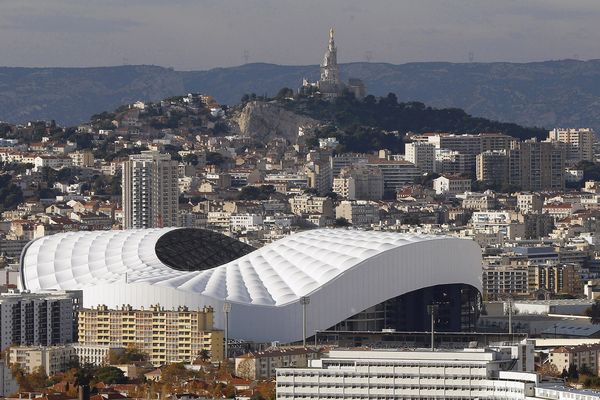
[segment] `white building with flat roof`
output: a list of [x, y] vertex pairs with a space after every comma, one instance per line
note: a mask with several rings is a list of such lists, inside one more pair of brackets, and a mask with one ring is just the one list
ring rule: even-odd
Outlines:
[[538, 377], [533, 371], [533, 344], [526, 343], [482, 349], [478, 348], [453, 351], [446, 350], [434, 351], [421, 349], [415, 350], [379, 350], [349, 349], [331, 350], [327, 358], [311, 361], [309, 368], [285, 368], [277, 369], [276, 383], [278, 399], [371, 399], [375, 398], [396, 399], [525, 399], [534, 395]]
[[487, 348], [472, 348], [461, 350], [438, 350], [434, 351], [421, 349], [402, 350], [386, 349], [376, 350], [354, 349], [332, 349], [327, 357], [311, 361], [309, 368], [277, 368], [276, 373], [277, 399], [470, 399], [524, 400], [547, 399], [600, 400], [600, 393], [589, 390], [578, 390], [565, 387], [556, 382], [544, 382], [534, 371], [534, 347], [532, 341], [527, 340], [521, 343], [493, 345]]

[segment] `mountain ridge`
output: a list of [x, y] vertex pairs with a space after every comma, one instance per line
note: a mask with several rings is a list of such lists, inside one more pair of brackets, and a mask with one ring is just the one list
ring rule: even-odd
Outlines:
[[[600, 60], [582, 61], [568, 59], [523, 63], [496, 62], [488, 63], [415, 62], [403, 64], [355, 62], [340, 65], [342, 78], [356, 77], [365, 81], [369, 93], [379, 96], [396, 93], [399, 101], [419, 101], [438, 108], [454, 107], [463, 109], [472, 115], [529, 126], [589, 126], [600, 130]], [[316, 81], [319, 72], [318, 65], [282, 65], [266, 63], [253, 63], [234, 67], [220, 67], [202, 71], [181, 71], [153, 65], [132, 65], [100, 67], [0, 67], [0, 120], [19, 123], [41, 119], [54, 119], [62, 124], [69, 125], [85, 121], [93, 114], [115, 108], [119, 105], [139, 100], [152, 101], [189, 92], [201, 92], [214, 96], [220, 103], [236, 104], [244, 93], [275, 95], [282, 87], [298, 88], [303, 77]]]

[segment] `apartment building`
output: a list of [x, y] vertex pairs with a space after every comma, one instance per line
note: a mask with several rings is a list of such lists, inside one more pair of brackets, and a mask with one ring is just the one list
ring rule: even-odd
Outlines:
[[140, 154], [131, 155], [128, 161], [123, 163], [122, 193], [124, 216], [123, 229], [140, 228], [168, 227], [178, 225], [178, 203], [179, 199], [178, 176], [178, 162], [171, 159], [170, 154], [164, 154], [154, 151], [144, 151]]
[[559, 372], [564, 370], [568, 370], [570, 365], [574, 365], [580, 370], [584, 365], [595, 375], [600, 375], [600, 344], [585, 345], [560, 347], [550, 350], [548, 359], [550, 363], [556, 366]]
[[593, 129], [589, 128], [556, 128], [550, 131], [549, 130], [548, 140], [564, 144], [566, 162], [570, 164], [575, 164], [581, 161], [594, 161], [594, 154], [593, 147], [595, 139]]
[[581, 277], [581, 266], [578, 264], [556, 264], [554, 265], [529, 265], [528, 270], [529, 277], [528, 280], [529, 290], [532, 292], [538, 290], [545, 290], [552, 293], [562, 294], [579, 295], [583, 294], [583, 283]]
[[327, 197], [322, 197], [307, 195], [301, 195], [290, 198], [289, 201], [292, 213], [296, 215], [303, 215], [320, 214], [329, 218], [333, 218], [334, 214], [333, 204], [331, 199]]
[[333, 192], [337, 194], [341, 197], [350, 200], [379, 200], [383, 199], [384, 189], [383, 174], [379, 168], [364, 166], [356, 166], [354, 167], [346, 167], [342, 169], [339, 176], [333, 180]]
[[338, 177], [342, 169], [346, 167], [350, 167], [360, 165], [364, 165], [368, 163], [369, 157], [367, 154], [357, 153], [346, 153], [342, 154], [337, 154], [332, 156], [330, 160], [331, 165], [332, 177]]
[[463, 178], [459, 176], [447, 175], [449, 176], [442, 176], [433, 180], [433, 187], [436, 193], [437, 194], [441, 194], [454, 195], [466, 192], [471, 190], [471, 180], [467, 178]]
[[232, 214], [230, 218], [230, 229], [233, 231], [258, 230], [262, 226], [263, 222], [262, 215], [256, 214], [247, 213], [243, 214]]
[[544, 201], [544, 195], [537, 193], [519, 193], [517, 196], [517, 210], [523, 214], [538, 213], [541, 213]]
[[500, 186], [509, 183], [509, 162], [506, 150], [489, 150], [476, 155], [476, 179], [481, 182], [487, 185], [493, 185]]
[[505, 134], [499, 133], [482, 133], [478, 135], [481, 141], [481, 152], [485, 152], [490, 151], [494, 152], [497, 151], [505, 151], [511, 148], [511, 143], [515, 141], [514, 137]]
[[276, 377], [276, 368], [281, 368], [308, 367], [309, 362], [319, 358], [319, 351], [308, 348], [273, 348], [263, 351], [253, 352], [247, 353], [235, 358], [235, 371], [236, 375], [246, 379], [258, 380], [271, 379]]
[[355, 226], [368, 226], [379, 222], [379, 208], [377, 204], [372, 202], [359, 200], [360, 201], [342, 201], [336, 208], [336, 218], [343, 218]]
[[27, 373], [31, 373], [38, 368], [42, 368], [48, 376], [68, 370], [72, 366], [76, 356], [74, 348], [69, 345], [64, 346], [19, 346], [11, 347], [8, 354], [10, 364], [17, 364], [21, 369]]
[[394, 193], [397, 190], [406, 184], [414, 182], [416, 178], [421, 176], [421, 172], [419, 170], [413, 163], [402, 160], [390, 160], [385, 158], [371, 157], [367, 165], [371, 167], [375, 167], [381, 170], [383, 176], [384, 192]]
[[519, 187], [525, 191], [562, 190], [565, 184], [564, 170], [565, 162], [565, 153], [563, 148], [550, 142], [539, 142], [533, 139], [522, 142], [515, 142], [513, 147], [509, 151], [509, 183]]
[[478, 135], [463, 134], [465, 135], [443, 134], [437, 134], [428, 137], [428, 142], [436, 147], [436, 149], [445, 149], [457, 152], [465, 156], [465, 166], [468, 171], [475, 170], [475, 159], [478, 154], [482, 152], [481, 145], [481, 137]]
[[84, 167], [86, 168], [94, 166], [94, 157], [92, 152], [88, 150], [83, 150], [81, 151], [77, 151], [67, 154], [72, 159], [73, 165], [80, 167]]
[[55, 155], [40, 155], [35, 158], [33, 163], [37, 171], [43, 168], [49, 168], [57, 170], [64, 168], [71, 167], [73, 164], [73, 160], [69, 156]]
[[457, 174], [470, 173], [471, 171], [467, 156], [457, 151], [446, 149], [435, 149], [435, 172], [442, 174], [457, 175]]
[[308, 181], [308, 187], [316, 190], [319, 195], [324, 195], [330, 191], [331, 191], [333, 178], [331, 168], [330, 161], [326, 159], [311, 161], [305, 165], [304, 172]]
[[482, 278], [483, 296], [485, 300], [490, 301], [501, 300], [505, 295], [526, 297], [530, 294], [529, 287], [529, 268], [525, 265], [483, 265]]
[[463, 196], [462, 203], [462, 208], [466, 210], [482, 211], [486, 211], [494, 209], [498, 206], [498, 202], [496, 196], [492, 193], [488, 194], [474, 193], [469, 193]]
[[430, 173], [435, 171], [435, 146], [433, 143], [421, 142], [413, 142], [405, 144], [405, 159], [413, 164], [423, 173]]
[[537, 375], [533, 373], [534, 361], [533, 345], [529, 343], [521, 343], [511, 346], [457, 350], [393, 350], [337, 349], [329, 351], [329, 357], [311, 361], [309, 368], [277, 368], [276, 388], [278, 399], [364, 399], [383, 398], [406, 399], [526, 399], [534, 396], [538, 382]]
[[154, 305], [148, 309], [133, 309], [129, 304], [117, 309], [110, 309], [103, 305], [90, 309], [84, 309], [79, 312], [79, 344], [83, 346], [90, 345], [96, 345], [124, 347], [134, 346], [149, 355], [149, 361], [154, 365], [159, 366], [166, 363], [183, 362], [191, 362], [198, 358], [203, 350], [208, 351], [212, 361], [221, 361], [223, 357], [223, 332], [213, 328], [213, 310], [210, 306], [199, 310], [190, 310], [186, 307], [180, 307], [175, 310], [166, 310], [158, 305]]
[[82, 302], [82, 291], [54, 291], [45, 293], [27, 293], [11, 292], [0, 295], [0, 351], [15, 345], [34, 346], [49, 346], [70, 343], [77, 340], [77, 314]]

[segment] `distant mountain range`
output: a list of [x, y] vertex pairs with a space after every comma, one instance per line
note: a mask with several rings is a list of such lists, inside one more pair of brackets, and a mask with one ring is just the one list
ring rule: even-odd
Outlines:
[[[591, 126], [600, 132], [600, 60], [581, 61], [573, 60], [562, 60], [531, 63], [470, 63], [462, 64], [431, 62], [396, 65], [379, 63], [351, 63], [341, 65], [342, 78], [355, 77], [364, 80], [370, 94], [385, 95], [390, 92], [396, 93], [399, 101], [420, 101], [435, 107], [453, 107], [462, 108], [472, 115], [529, 126], [551, 127], [558, 126]], [[90, 68], [16, 68], [0, 67], [0, 120], [15, 122], [43, 119], [53, 119], [66, 126], [88, 120], [92, 114], [114, 109], [120, 105], [138, 100], [155, 101], [170, 96], [194, 92], [200, 92], [212, 95], [223, 104], [236, 104], [244, 93], [275, 95], [282, 87], [298, 88], [303, 77], [317, 80], [318, 66], [287, 66], [257, 63], [228, 68], [217, 68], [205, 71], [176, 71], [172, 69], [145, 65]]]

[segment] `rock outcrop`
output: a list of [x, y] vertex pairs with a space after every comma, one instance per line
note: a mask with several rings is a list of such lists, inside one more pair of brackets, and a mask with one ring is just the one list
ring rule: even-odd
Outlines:
[[292, 143], [296, 143], [298, 138], [298, 131], [300, 127], [313, 127], [319, 124], [319, 122], [309, 117], [300, 115], [287, 110], [283, 107], [273, 102], [252, 101], [245, 104], [241, 111], [232, 117], [232, 122], [235, 122], [239, 128], [239, 132], [243, 135], [252, 137], [259, 141], [264, 142], [277, 137], [282, 137], [288, 140]]

